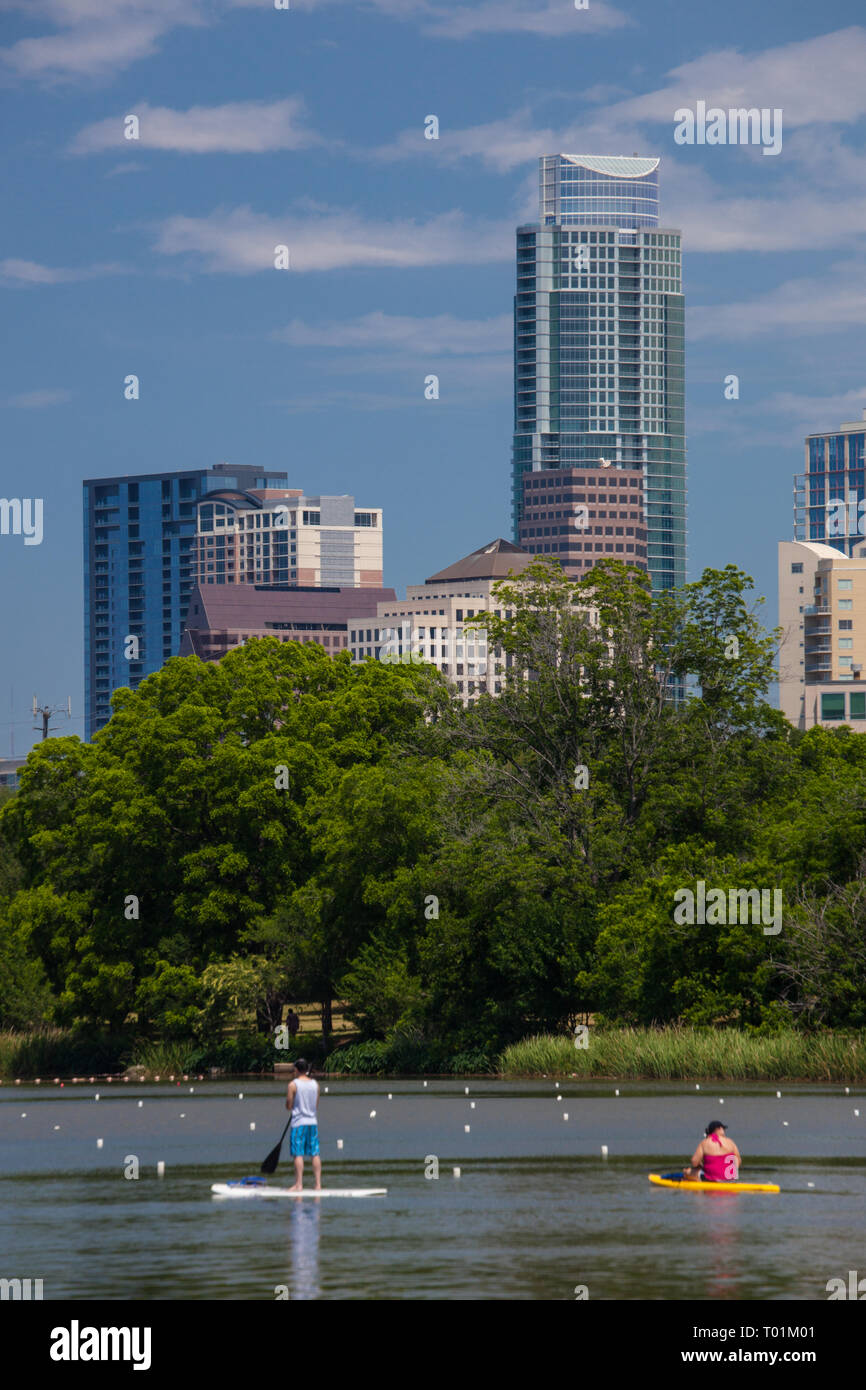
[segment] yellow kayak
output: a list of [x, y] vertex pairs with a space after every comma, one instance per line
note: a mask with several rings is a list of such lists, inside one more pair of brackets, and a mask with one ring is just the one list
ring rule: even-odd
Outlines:
[[660, 1186], [710, 1194], [747, 1192], [758, 1193], [780, 1193], [780, 1186], [773, 1184], [759, 1184], [736, 1181], [714, 1182], [695, 1180], [674, 1179], [655, 1174], [649, 1174], [649, 1182]]

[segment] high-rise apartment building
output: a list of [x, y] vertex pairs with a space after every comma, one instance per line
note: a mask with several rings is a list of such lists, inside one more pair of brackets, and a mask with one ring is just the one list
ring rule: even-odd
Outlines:
[[817, 542], [792, 541], [779, 543], [779, 624], [782, 630], [779, 655], [779, 699], [781, 711], [795, 727], [804, 730], [816, 724], [851, 723], [862, 728], [866, 713], [866, 558], [847, 556], [834, 546]]
[[[684, 310], [680, 231], [658, 226], [658, 158], [556, 154], [540, 159], [539, 222], [517, 228], [517, 290], [515, 300], [515, 428], [513, 452], [513, 519], [515, 539], [534, 550], [557, 555], [576, 573], [608, 553], [639, 564], [640, 529], [646, 528], [646, 564], [656, 590], [680, 586], [686, 579], [686, 503], [684, 406]], [[602, 534], [559, 518], [562, 527], [538, 544], [527, 519], [536, 475], [555, 469], [574, 491], [591, 471], [607, 465], [618, 473], [636, 472], [642, 479], [642, 518], [636, 525], [632, 489], [627, 489], [625, 506], [608, 498]]]
[[93, 479], [84, 481], [85, 695], [85, 736], [89, 739], [110, 718], [110, 695], [118, 686], [136, 686], [178, 651], [196, 571], [196, 509], [199, 498], [212, 489], [286, 488], [288, 480], [284, 473], [222, 464], [212, 468]]
[[846, 555], [859, 557], [866, 554], [866, 489], [864, 485], [864, 445], [866, 441], [866, 408], [860, 421], [843, 423], [837, 431], [811, 434], [805, 440], [805, 472], [794, 476], [794, 540], [824, 543]]
[[305, 497], [299, 489], [266, 489], [212, 491], [197, 505], [197, 576], [199, 584], [279, 584], [307, 586], [379, 588], [383, 582], [382, 509], [357, 509], [352, 495]]

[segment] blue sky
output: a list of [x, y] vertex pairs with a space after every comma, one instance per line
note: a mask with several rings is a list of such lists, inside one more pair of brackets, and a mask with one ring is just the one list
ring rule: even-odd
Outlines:
[[[689, 575], [732, 561], [752, 573], [775, 621], [775, 541], [791, 536], [791, 475], [802, 468], [803, 434], [859, 418], [866, 403], [863, 328], [866, 311], [866, 14], [861, 0], [592, 1], [579, 12], [571, 1], [292, 0], [287, 12], [260, 0], [0, 0], [0, 85], [4, 206], [0, 263], [5, 345], [0, 396], [0, 496], [44, 498], [44, 543], [0, 535], [0, 752], [30, 747], [29, 699], [73, 702], [74, 719], [57, 730], [82, 733], [81, 478], [234, 462], [282, 468], [307, 492], [346, 492], [385, 509], [385, 582], [401, 590], [509, 529], [514, 226], [534, 219], [540, 153], [637, 153], [661, 156], [662, 224], [682, 228], [688, 317]], [[676, 145], [674, 111], [696, 104], [783, 108], [783, 151], [773, 158], [752, 147]], [[290, 245], [292, 270], [273, 269], [274, 244]], [[139, 375], [141, 400], [124, 401], [123, 378]], [[723, 399], [727, 374], [740, 375], [740, 400]], [[424, 400], [424, 377], [440, 376], [440, 400]], [[139, 116], [140, 140], [122, 138], [126, 115]], [[423, 139], [428, 114], [440, 119], [439, 141]]]

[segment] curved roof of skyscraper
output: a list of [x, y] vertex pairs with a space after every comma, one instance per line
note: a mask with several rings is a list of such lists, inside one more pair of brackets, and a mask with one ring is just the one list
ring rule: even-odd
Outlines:
[[654, 171], [660, 163], [659, 158], [599, 155], [563, 154], [560, 156], [593, 172], [611, 176], [628, 177], [642, 177]]

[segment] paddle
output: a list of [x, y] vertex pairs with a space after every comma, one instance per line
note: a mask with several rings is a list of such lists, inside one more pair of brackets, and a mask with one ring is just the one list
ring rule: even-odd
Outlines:
[[260, 1172], [270, 1175], [274, 1173], [277, 1167], [279, 1161], [282, 1144], [291, 1122], [291, 1116], [284, 1129], [279, 1142], [268, 1155], [261, 1165]]

